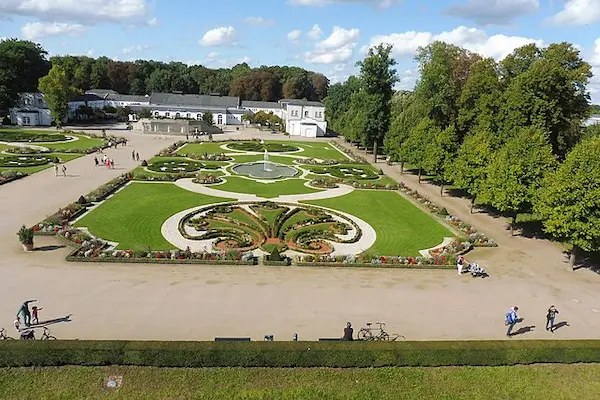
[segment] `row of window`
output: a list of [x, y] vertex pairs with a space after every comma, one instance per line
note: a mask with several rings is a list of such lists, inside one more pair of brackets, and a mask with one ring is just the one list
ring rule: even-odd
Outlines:
[[[217, 124], [223, 124], [223, 117], [220, 113], [217, 116]], [[193, 118], [191, 113], [187, 113], [185, 117], [185, 118], [189, 119]], [[202, 114], [196, 114], [196, 119], [198, 120], [202, 119]], [[166, 111], [165, 116], [165, 117], [169, 118], [171, 117], [171, 113]], [[180, 113], [176, 113], [174, 118], [182, 118], [182, 117]], [[154, 116], [159, 118], [160, 114], [158, 111], [155, 111]]]
[[[314, 117], [317, 118], [322, 118], [323, 115], [321, 111], [315, 111], [315, 113]], [[298, 110], [292, 110], [291, 112], [291, 116], [294, 117], [298, 117], [299, 115], [299, 114]], [[309, 112], [310, 111], [306, 110], [304, 112], [304, 117], [309, 117]]]

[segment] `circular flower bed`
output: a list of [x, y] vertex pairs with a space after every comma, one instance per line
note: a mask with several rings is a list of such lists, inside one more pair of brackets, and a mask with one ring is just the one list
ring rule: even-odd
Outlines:
[[28, 167], [39, 166], [44, 165], [49, 163], [53, 160], [49, 157], [39, 155], [37, 156], [8, 156], [0, 158], [0, 167], [18, 167], [16, 168], [24, 167]]
[[37, 133], [27, 132], [17, 130], [13, 131], [6, 131], [0, 132], [0, 141], [7, 142], [53, 142], [66, 141], [70, 139], [70, 138], [62, 134], [50, 134], [42, 132]]
[[296, 146], [280, 143], [266, 143], [264, 144], [258, 141], [250, 141], [248, 142], [233, 142], [228, 144], [227, 147], [234, 150], [244, 151], [259, 152], [263, 152], [265, 149], [269, 152], [292, 152], [300, 150]]
[[148, 169], [155, 172], [173, 173], [186, 172], [192, 172], [200, 170], [203, 166], [203, 164], [199, 162], [188, 160], [166, 160], [164, 161], [158, 161], [148, 165]]

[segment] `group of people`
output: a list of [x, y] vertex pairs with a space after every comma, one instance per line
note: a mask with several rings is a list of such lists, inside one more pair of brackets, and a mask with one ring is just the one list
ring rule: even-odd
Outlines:
[[470, 273], [474, 277], [482, 277], [484, 278], [489, 276], [486, 271], [482, 268], [476, 263], [468, 263], [464, 257], [461, 254], [457, 259], [457, 267], [458, 275], [462, 275], [463, 272]]
[[139, 161], [140, 158], [139, 153], [138, 153], [134, 150], [133, 149], [131, 154], [132, 156], [132, 160], [137, 161]]
[[[67, 168], [65, 164], [62, 164], [60, 167], [61, 172], [62, 170], [62, 174], [65, 178], [66, 176], [66, 174]], [[57, 164], [56, 163], [54, 167], [55, 171], [55, 176], [59, 177], [59, 165]]]
[[[513, 336], [512, 330], [517, 323], [522, 321], [523, 319], [518, 317], [517, 311], [520, 309], [516, 306], [512, 306], [505, 316], [505, 325], [508, 327], [506, 335], [509, 337]], [[559, 315], [559, 310], [552, 304], [547, 311], [546, 316], [546, 323], [545, 328], [552, 333], [556, 330], [555, 321], [556, 315]]]
[[[114, 160], [108, 157], [104, 154], [102, 158], [102, 165], [103, 165], [109, 169], [114, 169], [114, 164], [115, 166]], [[97, 157], [94, 158], [95, 166], [99, 166], [100, 164], [100, 162]]]
[[34, 330], [30, 329], [31, 325], [35, 325], [39, 324], [39, 311], [43, 309], [33, 305], [30, 312], [29, 308], [29, 304], [38, 301], [36, 300], [27, 300], [22, 304], [17, 313], [16, 318], [13, 323], [13, 325], [22, 338], [20, 339], [34, 339]]

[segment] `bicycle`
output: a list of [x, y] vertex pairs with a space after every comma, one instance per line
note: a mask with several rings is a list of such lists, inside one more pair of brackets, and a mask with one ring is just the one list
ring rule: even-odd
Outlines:
[[[358, 340], [371, 341], [394, 341], [400, 338], [404, 338], [404, 336], [397, 334], [393, 334], [391, 335], [384, 330], [385, 323], [381, 322], [376, 322], [375, 324], [379, 325], [379, 328], [372, 328], [373, 323], [366, 323], [367, 327], [360, 329], [357, 336]], [[374, 331], [378, 330], [379, 332], [375, 334]]]
[[0, 340], [15, 340], [15, 339], [11, 337], [6, 335], [6, 332], [4, 328], [0, 328]]
[[56, 337], [49, 334], [49, 332], [50, 332], [48, 328], [44, 326], [42, 335], [39, 340], [57, 340], [57, 338]]

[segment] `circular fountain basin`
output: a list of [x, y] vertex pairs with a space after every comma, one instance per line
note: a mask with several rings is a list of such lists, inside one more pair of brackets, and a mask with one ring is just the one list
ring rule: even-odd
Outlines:
[[252, 163], [246, 163], [237, 165], [231, 168], [236, 174], [249, 176], [253, 178], [262, 179], [275, 179], [294, 176], [299, 172], [294, 168], [289, 166], [281, 165], [270, 162], [254, 162]]

